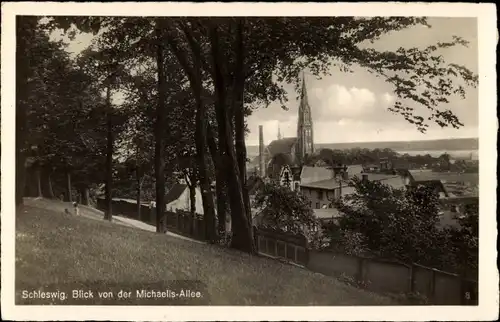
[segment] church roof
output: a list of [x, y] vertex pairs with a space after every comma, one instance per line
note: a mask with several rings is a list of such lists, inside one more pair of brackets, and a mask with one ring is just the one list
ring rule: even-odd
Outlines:
[[274, 156], [278, 154], [290, 154], [292, 150], [292, 147], [296, 144], [297, 140], [297, 138], [293, 137], [291, 138], [284, 138], [279, 140], [275, 140], [270, 143], [267, 147], [267, 151], [268, 149], [270, 156]]

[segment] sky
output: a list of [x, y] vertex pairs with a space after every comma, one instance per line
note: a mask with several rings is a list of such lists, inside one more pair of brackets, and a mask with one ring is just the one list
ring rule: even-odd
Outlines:
[[[467, 99], [452, 97], [447, 107], [453, 111], [464, 125], [461, 129], [442, 128], [432, 122], [424, 135], [400, 116], [392, 114], [387, 109], [395, 99], [392, 87], [381, 79], [356, 66], [353, 73], [344, 73], [333, 69], [332, 75], [319, 79], [305, 71], [306, 84], [314, 127], [314, 143], [368, 142], [373, 141], [405, 141], [473, 137], [478, 137], [478, 88], [466, 88]], [[477, 22], [476, 18], [428, 18], [431, 28], [416, 26], [386, 35], [370, 46], [383, 50], [395, 50], [400, 47], [408, 48], [413, 47], [423, 48], [438, 42], [451, 40], [453, 35], [461, 37], [470, 42], [468, 47], [456, 46], [440, 52], [447, 62], [463, 65], [475, 73], [478, 73], [478, 57]], [[258, 126], [263, 125], [264, 142], [267, 144], [277, 138], [278, 126], [283, 137], [296, 137], [297, 111], [299, 103], [293, 85], [286, 84], [285, 88], [288, 92], [287, 110], [283, 110], [277, 102], [255, 110], [247, 120], [250, 131], [246, 141], [248, 145], [258, 145]], [[75, 55], [88, 46], [93, 38], [88, 34], [80, 34], [72, 41], [68, 41], [68, 51]], [[60, 38], [60, 34], [53, 34], [54, 39]], [[425, 109], [417, 106], [416, 111]]]

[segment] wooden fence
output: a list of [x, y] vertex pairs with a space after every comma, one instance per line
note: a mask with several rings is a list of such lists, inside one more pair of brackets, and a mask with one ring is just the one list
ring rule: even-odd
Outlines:
[[302, 235], [297, 235], [290, 233], [269, 228], [260, 227], [260, 228], [254, 230], [256, 243], [259, 253], [275, 258], [285, 260], [302, 266], [306, 266], [309, 259], [309, 255], [307, 239]]
[[477, 305], [478, 297], [478, 286], [476, 281], [465, 279], [456, 274], [446, 272], [416, 264], [408, 264], [371, 258], [367, 258], [325, 251], [311, 251], [307, 268], [326, 275], [335, 276], [345, 275], [350, 277], [355, 281], [363, 285], [368, 289], [376, 292], [399, 293], [417, 293], [427, 298], [430, 304], [439, 305]]
[[[205, 229], [203, 215], [197, 214], [193, 217], [190, 212], [181, 210], [176, 210], [176, 212], [166, 211], [163, 219], [162, 226], [166, 225], [167, 230], [169, 230], [177, 234], [199, 240], [205, 240]], [[151, 225], [156, 226], [156, 208], [143, 205], [141, 205], [140, 218], [137, 214], [137, 204], [121, 199], [114, 199], [112, 202], [112, 210], [113, 214], [140, 221]], [[101, 210], [105, 210], [105, 203], [104, 199], [97, 199], [97, 208]]]
[[[418, 293], [426, 297], [432, 305], [478, 305], [478, 285], [477, 281], [462, 278], [461, 276], [416, 264], [408, 264], [371, 258], [367, 258], [325, 251], [310, 250], [305, 236], [268, 228], [261, 227], [254, 230], [254, 234], [256, 245], [260, 254], [299, 265], [316, 272], [331, 276], [347, 276], [360, 283], [369, 289], [376, 292], [399, 293]], [[176, 212], [167, 211], [165, 217], [167, 229], [175, 233], [198, 240], [205, 240], [205, 227], [202, 215], [195, 214], [194, 218], [188, 211], [177, 210]], [[145, 222], [152, 225], [156, 224], [156, 209], [141, 205], [141, 218], [137, 218], [137, 204], [119, 200], [113, 200], [113, 213]], [[101, 198], [97, 204], [99, 209], [104, 209], [104, 202]]]
[[178, 234], [195, 239], [200, 240], [206, 240], [206, 236], [203, 215], [195, 214], [194, 216], [188, 211], [177, 210], [176, 212], [165, 211], [164, 219], [166, 219], [166, 223], [167, 229], [174, 233]]

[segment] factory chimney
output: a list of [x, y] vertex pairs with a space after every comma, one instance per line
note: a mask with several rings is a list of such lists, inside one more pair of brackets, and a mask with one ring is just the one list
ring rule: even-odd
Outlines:
[[259, 125], [259, 173], [261, 178], [264, 178], [265, 176], [265, 168], [264, 151], [264, 147], [263, 130], [263, 126], [261, 125]]

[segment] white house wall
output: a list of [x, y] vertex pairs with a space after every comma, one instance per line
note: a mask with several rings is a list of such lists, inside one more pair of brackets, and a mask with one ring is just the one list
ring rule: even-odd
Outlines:
[[[168, 211], [183, 210], [189, 211], [190, 209], [191, 202], [190, 201], [189, 190], [190, 189], [186, 188], [179, 198], [169, 203], [168, 203], [166, 208]], [[196, 188], [196, 195], [195, 199], [196, 207], [196, 213], [201, 214], [203, 214], [203, 206], [201, 192], [199, 188]]]

